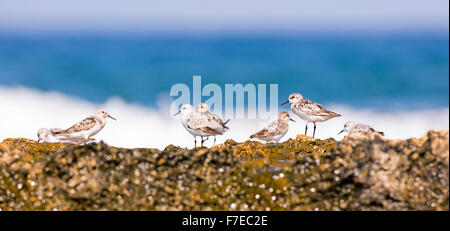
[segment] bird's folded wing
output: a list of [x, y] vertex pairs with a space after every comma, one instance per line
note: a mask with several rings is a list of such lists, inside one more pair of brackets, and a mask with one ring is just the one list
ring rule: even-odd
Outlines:
[[223, 122], [218, 116], [212, 113], [208, 113], [208, 114], [207, 118], [209, 123], [214, 123], [219, 125], [223, 128], [226, 128], [225, 124], [229, 122], [227, 121], [228, 122]]
[[258, 137], [265, 137], [269, 135], [269, 131], [267, 129], [263, 129], [254, 134], [250, 136], [251, 138]]
[[221, 132], [216, 130], [216, 129], [209, 127], [202, 127], [197, 129], [199, 130], [212, 135], [222, 135], [222, 133]]
[[322, 105], [315, 103], [307, 99], [304, 99], [301, 104], [296, 105], [296, 107], [300, 110], [309, 114], [309, 115], [324, 116], [340, 116], [340, 115], [331, 111], [326, 110]]
[[96, 121], [95, 117], [89, 117], [77, 123], [71, 127], [65, 130], [59, 131], [54, 132], [55, 135], [63, 135], [67, 133], [72, 133], [79, 132], [84, 130], [88, 130], [95, 126], [96, 122]]
[[325, 110], [321, 110], [323, 111], [316, 111], [311, 113], [311, 115], [322, 116], [340, 116], [340, 114], [335, 113], [331, 111]]
[[270, 124], [263, 128], [263, 130], [267, 130], [268, 134], [270, 134], [274, 132], [276, 132], [276, 130], [278, 125], [278, 121], [274, 121], [270, 123]]
[[325, 110], [323, 106], [319, 104], [313, 102], [307, 99], [303, 99], [301, 104], [297, 104], [296, 107], [301, 110], [307, 112], [316, 112]]

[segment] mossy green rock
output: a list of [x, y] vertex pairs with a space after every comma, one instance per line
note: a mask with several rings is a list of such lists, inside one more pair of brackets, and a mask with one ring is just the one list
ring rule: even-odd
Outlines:
[[423, 138], [403, 140], [387, 140], [375, 134], [369, 137], [347, 137], [337, 143], [334, 139], [320, 140], [301, 135], [280, 144], [265, 144], [249, 141], [240, 143], [230, 140], [209, 149], [201, 148], [190, 150], [171, 145], [162, 151], [155, 149], [128, 149], [111, 147], [104, 143], [90, 144], [85, 146], [65, 144], [39, 144], [34, 141], [23, 139], [8, 139], [0, 143], [0, 210], [7, 210], [449, 210], [449, 143], [448, 130], [428, 132]]

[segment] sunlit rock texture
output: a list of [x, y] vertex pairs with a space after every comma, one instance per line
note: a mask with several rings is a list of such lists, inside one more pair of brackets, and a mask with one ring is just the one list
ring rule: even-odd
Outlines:
[[7, 210], [449, 210], [449, 130], [432, 131], [422, 137], [405, 140], [387, 140], [376, 134], [365, 137], [349, 136], [338, 142], [333, 139], [320, 140], [302, 135], [279, 144], [266, 144], [250, 141], [240, 143], [230, 140], [209, 149], [205, 148], [190, 150], [171, 145], [164, 150], [150, 149], [128, 149], [111, 147], [104, 143], [96, 143], [84, 145], [38, 143], [27, 139], [7, 139], [0, 143], [0, 210]]

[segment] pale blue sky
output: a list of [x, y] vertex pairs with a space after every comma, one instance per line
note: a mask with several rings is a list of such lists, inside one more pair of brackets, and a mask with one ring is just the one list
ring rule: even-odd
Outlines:
[[0, 0], [0, 31], [38, 32], [43, 31], [126, 31], [145, 32], [160, 31], [175, 32], [179, 31], [198, 32], [240, 32], [277, 31], [286, 32], [317, 31], [385, 31], [389, 32], [423, 30], [447, 32], [449, 25], [449, 0], [332, 0], [310, 1], [288, 0], [221, 0], [79, 0], [73, 1], [51, 0]]

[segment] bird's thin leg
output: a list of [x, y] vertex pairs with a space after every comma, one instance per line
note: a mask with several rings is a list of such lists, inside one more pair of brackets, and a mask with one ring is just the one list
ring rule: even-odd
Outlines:
[[196, 148], [197, 140], [196, 141], [196, 136], [194, 136], [194, 150]]
[[314, 139], [316, 128], [316, 123], [314, 123], [314, 126], [313, 137]]
[[214, 146], [216, 142], [216, 136], [214, 136], [214, 140], [213, 145]]
[[307, 135], [308, 123], [306, 121], [305, 131], [305, 135]]
[[90, 137], [86, 136], [84, 138], [84, 145], [86, 145], [89, 140], [89, 138]]
[[208, 140], [210, 138], [208, 137], [207, 136], [205, 140], [203, 136], [201, 142], [201, 147], [204, 147], [204, 142]]
[[204, 141], [203, 137], [201, 137], [201, 147], [203, 147]]

